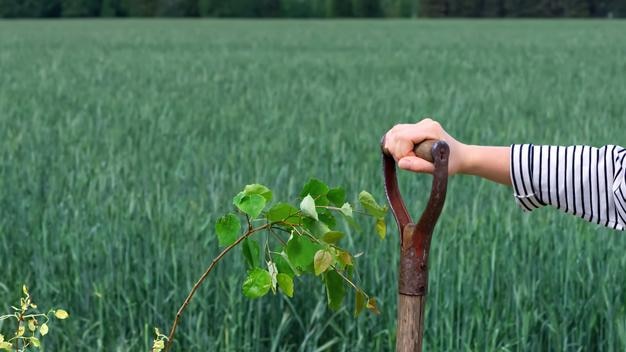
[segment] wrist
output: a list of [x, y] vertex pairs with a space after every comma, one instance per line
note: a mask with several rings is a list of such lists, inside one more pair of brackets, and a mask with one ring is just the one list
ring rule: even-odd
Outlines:
[[459, 147], [459, 173], [469, 175], [475, 175], [478, 163], [478, 146], [465, 144], [461, 143]]
[[511, 185], [510, 172], [510, 147], [470, 145], [464, 145], [460, 150], [461, 159], [460, 172], [465, 174], [477, 176], [488, 179], [495, 182], [507, 185]]

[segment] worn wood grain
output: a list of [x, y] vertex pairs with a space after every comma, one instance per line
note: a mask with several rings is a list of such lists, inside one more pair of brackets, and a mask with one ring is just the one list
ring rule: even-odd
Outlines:
[[398, 299], [398, 312], [396, 352], [422, 352], [422, 343], [424, 316], [424, 311], [426, 296], [414, 296], [399, 294]]

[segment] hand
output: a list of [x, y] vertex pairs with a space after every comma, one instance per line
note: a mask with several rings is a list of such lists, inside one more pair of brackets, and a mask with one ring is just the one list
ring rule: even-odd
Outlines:
[[466, 146], [453, 138], [447, 133], [439, 123], [431, 119], [427, 118], [415, 124], [400, 124], [396, 125], [386, 133], [384, 147], [394, 158], [400, 168], [411, 171], [421, 173], [432, 173], [435, 165], [425, 160], [417, 157], [413, 151], [414, 146], [425, 140], [432, 139], [445, 141], [450, 146], [449, 175], [464, 172], [464, 167], [465, 161], [463, 158], [468, 154], [463, 152]]

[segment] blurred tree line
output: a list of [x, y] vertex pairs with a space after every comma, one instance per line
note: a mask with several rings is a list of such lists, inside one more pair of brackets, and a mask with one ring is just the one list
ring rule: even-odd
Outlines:
[[626, 17], [626, 0], [0, 0], [0, 17], [197, 17], [312, 17], [321, 18], [344, 17], [413, 17], [418, 16], [431, 17]]

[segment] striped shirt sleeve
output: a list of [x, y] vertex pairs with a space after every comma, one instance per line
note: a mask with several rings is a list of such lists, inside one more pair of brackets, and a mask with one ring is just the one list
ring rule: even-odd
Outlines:
[[626, 230], [626, 149], [613, 145], [607, 145], [601, 148], [586, 146], [537, 146], [530, 144], [512, 144], [511, 149], [510, 174], [515, 198], [518, 205], [525, 211], [530, 211], [547, 205], [551, 205], [565, 212], [582, 218], [593, 223], [617, 230]]

